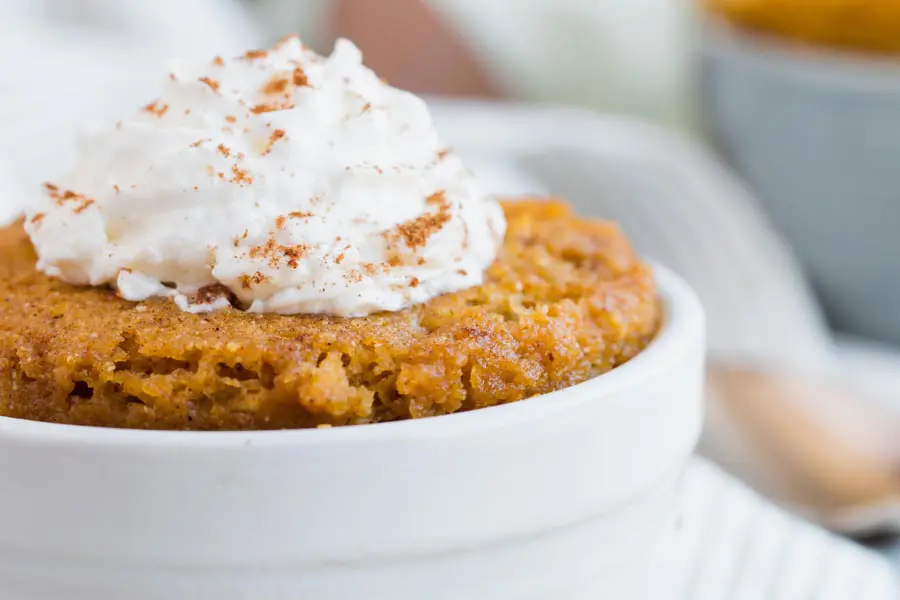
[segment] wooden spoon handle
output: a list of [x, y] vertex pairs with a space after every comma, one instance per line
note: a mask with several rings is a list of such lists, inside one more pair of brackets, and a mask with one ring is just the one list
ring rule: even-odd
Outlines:
[[[837, 386], [806, 378], [768, 372], [713, 366], [708, 374], [708, 391], [711, 425], [731, 432], [724, 444], [742, 448], [731, 457], [745, 470], [753, 483], [778, 499], [811, 511], [825, 521], [838, 520], [849, 511], [900, 503], [900, 472], [884, 452], [879, 452], [875, 437], [886, 435], [900, 443], [900, 426], [887, 420], [865, 399]], [[854, 413], [852, 420], [835, 417], [848, 411]]]

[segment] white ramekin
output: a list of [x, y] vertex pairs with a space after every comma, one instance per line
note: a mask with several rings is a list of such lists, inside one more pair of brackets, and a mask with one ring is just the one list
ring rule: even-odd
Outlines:
[[703, 313], [688, 286], [664, 269], [656, 269], [667, 321], [658, 338], [637, 358], [610, 373], [571, 388], [515, 404], [433, 419], [325, 430], [262, 432], [150, 432], [65, 426], [0, 418], [0, 598], [19, 600], [506, 600], [657, 599], [665, 597], [652, 588], [665, 585], [651, 563], [662, 540], [674, 527], [680, 469], [693, 448], [702, 423]]

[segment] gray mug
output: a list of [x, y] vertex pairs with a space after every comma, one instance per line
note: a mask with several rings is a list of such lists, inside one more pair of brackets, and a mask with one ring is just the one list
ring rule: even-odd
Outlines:
[[900, 62], [809, 49], [737, 32], [715, 22], [708, 22], [704, 32], [701, 75], [703, 109], [712, 137], [732, 165], [754, 190], [776, 224], [796, 250], [822, 300], [826, 312], [837, 329], [900, 344], [900, 124]]

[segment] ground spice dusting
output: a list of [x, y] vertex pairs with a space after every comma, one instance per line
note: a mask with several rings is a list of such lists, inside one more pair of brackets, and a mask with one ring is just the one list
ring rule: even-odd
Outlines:
[[243, 58], [248, 60], [252, 60], [260, 58], [264, 58], [268, 55], [267, 51], [263, 50], [255, 49], [257, 50], [250, 50], [246, 52], [243, 56]]
[[202, 139], [195, 141], [197, 142], [192, 143], [190, 147], [196, 148], [203, 144], [203, 143], [207, 141], [211, 141], [211, 139], [207, 138], [206, 139]]
[[292, 218], [308, 218], [314, 216], [312, 212], [297, 211], [293, 211], [289, 213], [288, 212], [288, 216]]
[[298, 246], [286, 247], [282, 250], [287, 261], [289, 267], [296, 269], [298, 265], [298, 260], [307, 252], [307, 246]]
[[220, 85], [218, 81], [212, 79], [206, 76], [199, 78], [199, 81], [207, 85], [209, 88], [218, 93]]
[[146, 105], [143, 110], [153, 114], [160, 118], [168, 111], [169, 106], [166, 104], [159, 106], [157, 100]]
[[300, 87], [307, 86], [309, 85], [307, 77], [304, 70], [298, 66], [293, 70], [292, 77], [292, 81], [295, 86]]
[[57, 185], [45, 182], [44, 186], [49, 196], [54, 200], [57, 205], [61, 207], [66, 204], [71, 203], [76, 203], [73, 208], [74, 214], [79, 214], [95, 203], [95, 200], [69, 190], [60, 191]]
[[262, 153], [264, 156], [270, 153], [273, 145], [279, 140], [285, 137], [285, 131], [280, 129], [275, 129], [270, 135], [267, 144]]
[[437, 152], [437, 156], [438, 162], [442, 160], [452, 152], [448, 149], [444, 149]]
[[265, 245], [252, 247], [249, 252], [249, 256], [256, 259], [263, 258], [267, 259], [269, 266], [277, 269], [282, 259], [286, 259], [286, 263], [292, 268], [297, 268], [299, 259], [303, 257], [308, 251], [309, 247], [303, 244], [294, 246], [278, 245], [274, 236], [270, 236]]
[[241, 284], [242, 288], [249, 290], [255, 284], [260, 284], [266, 281], [267, 277], [263, 274], [257, 270], [253, 275], [243, 274], [239, 276], [239, 280]]
[[218, 67], [224, 66], [224, 61], [221, 56], [217, 56], [213, 58], [212, 64], [215, 66], [220, 66]]
[[78, 205], [73, 209], [74, 214], [79, 214], [95, 203], [93, 199], [86, 198], [82, 198]]
[[112, 186], [115, 192], [120, 192], [120, 187], [116, 184], [115, 184]]
[[410, 277], [409, 284], [409, 286], [413, 288], [418, 287], [420, 281], [417, 277], [413, 276], [414, 277]]
[[30, 222], [35, 225], [39, 224], [44, 218], [45, 217], [45, 213], [37, 213], [31, 218]]
[[217, 148], [218, 151], [226, 158], [230, 157], [231, 152], [229, 148], [220, 143]]
[[285, 225], [287, 219], [283, 216], [278, 216], [275, 221], [275, 225], [277, 229], [283, 229]]
[[242, 235], [237, 237], [233, 239], [233, 244], [235, 248], [239, 247], [240, 241], [247, 238], [249, 233], [249, 230], [245, 229], [245, 230]]
[[439, 210], [435, 213], [427, 213], [398, 225], [395, 230], [394, 236], [402, 239], [409, 248], [414, 250], [425, 245], [432, 234], [440, 230], [450, 220], [449, 205], [444, 198], [444, 192], [438, 192], [428, 197], [426, 201], [429, 205], [437, 205]]
[[252, 107], [250, 110], [255, 114], [260, 114], [282, 110], [294, 108], [294, 104], [289, 102], [282, 105], [274, 104], [262, 103]]
[[225, 117], [225, 121], [232, 124], [236, 122], [236, 117], [229, 115]]
[[288, 86], [289, 82], [287, 78], [282, 76], [276, 75], [262, 87], [261, 92], [266, 95], [284, 93]]
[[231, 181], [240, 185], [252, 183], [252, 178], [248, 175], [247, 171], [241, 169], [236, 165], [232, 165], [232, 171], [233, 177]]

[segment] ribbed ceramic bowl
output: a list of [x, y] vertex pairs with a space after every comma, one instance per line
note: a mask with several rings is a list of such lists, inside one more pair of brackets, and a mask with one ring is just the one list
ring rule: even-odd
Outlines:
[[0, 597], [12, 600], [515, 600], [659, 599], [664, 582], [650, 570], [660, 541], [673, 528], [680, 470], [694, 445], [700, 428], [704, 336], [702, 312], [694, 295], [675, 275], [657, 269], [667, 322], [656, 340], [630, 363], [586, 383], [519, 403], [438, 418], [336, 429], [268, 432], [155, 432], [74, 427], [0, 418]]
[[703, 47], [703, 108], [716, 142], [763, 202], [776, 223], [803, 260], [834, 324], [840, 329], [900, 344], [900, 178], [900, 62], [805, 48], [736, 31], [712, 19], [706, 23]]

